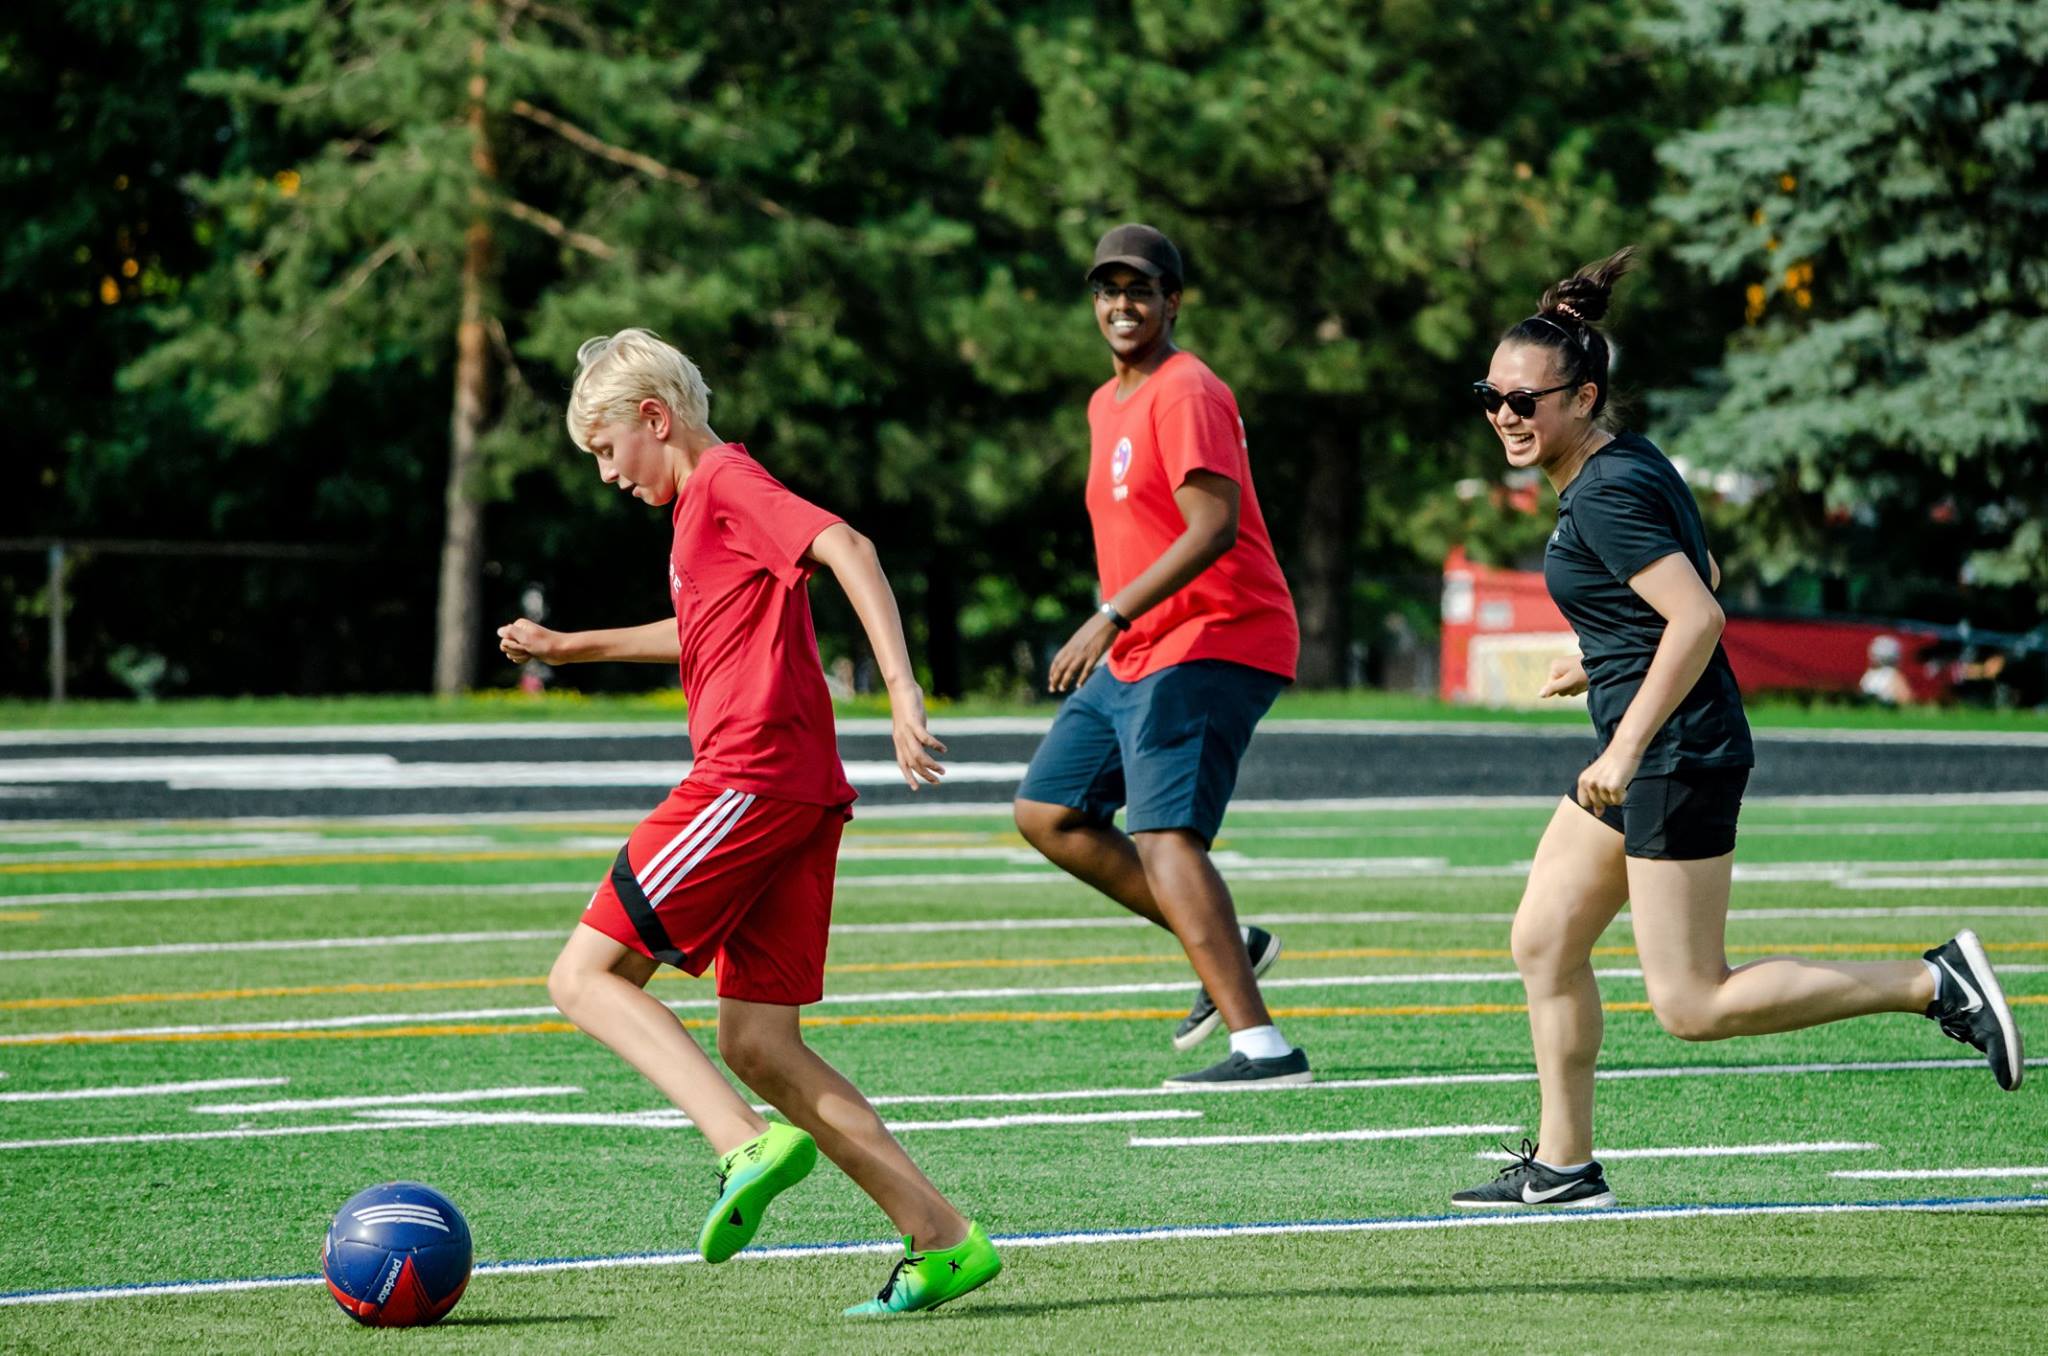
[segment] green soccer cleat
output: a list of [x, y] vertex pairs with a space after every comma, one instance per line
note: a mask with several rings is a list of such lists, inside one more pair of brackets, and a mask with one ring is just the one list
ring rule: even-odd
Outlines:
[[979, 1223], [971, 1223], [967, 1237], [951, 1249], [912, 1253], [910, 1236], [904, 1237], [905, 1255], [897, 1264], [877, 1297], [845, 1309], [845, 1316], [891, 1315], [933, 1309], [974, 1290], [1000, 1273], [1002, 1261]]
[[817, 1162], [818, 1150], [811, 1136], [795, 1127], [772, 1122], [767, 1131], [723, 1156], [717, 1169], [721, 1191], [700, 1232], [699, 1250], [706, 1262], [720, 1264], [752, 1242], [769, 1201], [807, 1176]]

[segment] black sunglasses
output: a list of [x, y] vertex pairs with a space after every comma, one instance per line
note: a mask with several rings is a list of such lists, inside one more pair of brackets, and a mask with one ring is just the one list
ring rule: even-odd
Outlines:
[[1160, 288], [1149, 284], [1134, 284], [1130, 286], [1122, 286], [1101, 282], [1090, 283], [1090, 290], [1094, 297], [1114, 303], [1123, 298], [1140, 305], [1159, 300], [1164, 294]]
[[1528, 418], [1534, 415], [1537, 401], [1542, 396], [1576, 387], [1583, 382], [1569, 382], [1541, 390], [1518, 389], [1503, 393], [1483, 381], [1473, 382], [1471, 389], [1473, 395], [1487, 415], [1496, 414], [1504, 403], [1519, 417]]

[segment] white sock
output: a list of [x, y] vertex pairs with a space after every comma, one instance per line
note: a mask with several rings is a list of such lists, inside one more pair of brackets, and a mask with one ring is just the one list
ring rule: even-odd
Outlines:
[[1552, 1164], [1540, 1159], [1535, 1159], [1537, 1165], [1560, 1175], [1579, 1175], [1588, 1170], [1592, 1165], [1590, 1160], [1576, 1165], [1565, 1166]]
[[1266, 1059], [1282, 1057], [1290, 1053], [1293, 1048], [1280, 1033], [1277, 1026], [1270, 1024], [1231, 1032], [1230, 1047], [1234, 1053], [1241, 1053], [1252, 1059]]
[[1940, 968], [1934, 962], [1923, 959], [1923, 963], [1926, 967], [1934, 983], [1934, 998], [1939, 1001], [1944, 984], [1944, 977]]

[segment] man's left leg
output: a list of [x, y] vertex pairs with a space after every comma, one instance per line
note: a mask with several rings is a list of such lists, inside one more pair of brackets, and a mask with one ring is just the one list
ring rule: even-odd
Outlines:
[[1257, 723], [1283, 684], [1278, 678], [1232, 663], [1198, 662], [1172, 667], [1132, 687], [1120, 727], [1129, 799], [1127, 818], [1153, 900], [1184, 949], [1204, 986], [1175, 1046], [1186, 1049], [1215, 1025], [1198, 1020], [1206, 1008], [1231, 1030], [1231, 1053], [1212, 1067], [1169, 1079], [1169, 1086], [1226, 1087], [1305, 1083], [1312, 1080], [1305, 1054], [1284, 1039], [1263, 1002], [1256, 977], [1278, 955], [1278, 941], [1259, 929], [1240, 929], [1231, 895], [1208, 853], [1235, 785], [1239, 761]]
[[1272, 1024], [1260, 992], [1228, 887], [1212, 863], [1206, 845], [1190, 829], [1139, 832], [1133, 836], [1151, 893], [1166, 924], [1180, 942], [1203, 985], [1230, 1031]]

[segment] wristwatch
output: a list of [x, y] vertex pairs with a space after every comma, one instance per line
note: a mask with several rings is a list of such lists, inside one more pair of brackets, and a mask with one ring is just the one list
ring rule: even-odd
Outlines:
[[1119, 631], [1126, 632], [1130, 630], [1132, 622], [1119, 611], [1111, 601], [1103, 601], [1098, 608], [1098, 612], [1109, 620]]

